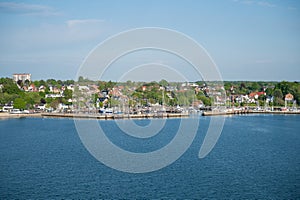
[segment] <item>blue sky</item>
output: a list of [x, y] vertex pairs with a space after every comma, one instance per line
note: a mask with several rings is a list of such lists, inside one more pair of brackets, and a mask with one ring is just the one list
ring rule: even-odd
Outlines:
[[93, 0], [87, 1], [0, 1], [0, 76], [10, 76], [14, 73], [31, 73], [33, 79], [73, 79], [82, 61], [95, 46], [110, 36], [129, 29], [143, 27], [160, 27], [172, 29], [183, 33], [193, 38], [206, 49], [217, 65], [224, 80], [300, 80], [300, 1], [235, 0], [205, 1], [192, 0], [180, 1], [168, 0], [138, 1]]

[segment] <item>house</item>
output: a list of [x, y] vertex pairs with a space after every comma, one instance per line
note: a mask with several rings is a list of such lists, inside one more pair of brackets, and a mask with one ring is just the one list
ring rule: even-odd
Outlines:
[[87, 86], [80, 86], [78, 87], [79, 91], [89, 91], [89, 87]]
[[47, 94], [46, 93], [45, 98], [56, 98], [65, 97], [61, 94]]
[[289, 93], [285, 95], [285, 101], [293, 101], [294, 98], [292, 94]]
[[61, 91], [58, 87], [49, 85], [49, 91], [52, 93], [61, 93]]
[[200, 100], [196, 100], [192, 102], [192, 107], [197, 109], [203, 107], [204, 105], [202, 101]]
[[94, 84], [89, 86], [89, 90], [94, 93], [98, 93], [99, 91], [98, 86]]
[[67, 88], [68, 90], [72, 90], [74, 93], [74, 85], [72, 84], [70, 85], [68, 85]]
[[5, 105], [5, 107], [4, 105], [2, 109], [4, 113], [5, 112], [10, 112], [11, 109], [12, 111], [13, 107], [12, 105]]
[[107, 97], [109, 94], [109, 90], [103, 90], [102, 89], [101, 94], [103, 97]]
[[53, 93], [61, 93], [61, 90], [57, 87], [53, 87]]
[[116, 97], [120, 97], [122, 94], [118, 88], [113, 88], [110, 92], [111, 96]]
[[28, 87], [28, 91], [31, 92], [37, 92], [38, 90], [34, 84], [32, 84]]
[[43, 110], [47, 109], [46, 108], [46, 105], [44, 104], [40, 104], [42, 105], [37, 105], [36, 109]]
[[45, 92], [46, 87], [43, 85], [41, 85], [38, 90], [40, 91], [38, 92]]
[[22, 88], [22, 90], [28, 92], [28, 87], [24, 85]]
[[259, 96], [264, 95], [265, 97], [266, 93], [262, 91], [263, 92], [252, 92], [249, 94], [249, 98], [254, 99], [258, 99]]

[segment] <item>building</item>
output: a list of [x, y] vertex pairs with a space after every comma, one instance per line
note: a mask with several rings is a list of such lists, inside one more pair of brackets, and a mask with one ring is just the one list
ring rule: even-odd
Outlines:
[[289, 94], [285, 95], [285, 101], [293, 101], [294, 97], [292, 94], [288, 93]]
[[27, 73], [16, 73], [14, 74], [13, 75], [13, 80], [16, 82], [20, 80], [22, 80], [24, 83], [26, 79], [27, 80], [31, 81], [31, 74]]
[[255, 98], [253, 99], [258, 99], [259, 96], [264, 95], [265, 97], [266, 93], [264, 92], [252, 92], [249, 94], [249, 98], [253, 98], [251, 99]]

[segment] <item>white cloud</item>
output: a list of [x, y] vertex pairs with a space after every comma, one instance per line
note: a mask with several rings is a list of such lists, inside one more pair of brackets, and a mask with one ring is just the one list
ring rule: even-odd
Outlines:
[[34, 4], [17, 3], [13, 2], [0, 2], [0, 11], [2, 12], [16, 14], [23, 14], [32, 15], [47, 16], [60, 15], [60, 13], [58, 12], [53, 8], [49, 6]]
[[105, 20], [101, 19], [73, 19], [75, 20], [70, 20], [66, 21], [67, 26], [70, 28], [72, 28], [78, 26], [93, 25], [101, 24], [105, 22]]

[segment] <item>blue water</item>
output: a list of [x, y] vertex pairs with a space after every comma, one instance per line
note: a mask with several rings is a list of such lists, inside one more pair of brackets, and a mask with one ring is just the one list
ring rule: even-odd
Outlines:
[[[222, 134], [217, 144], [211, 153], [203, 159], [198, 159], [198, 154], [209, 124], [210, 117], [200, 117], [199, 129], [196, 137], [191, 146], [182, 157], [172, 164], [160, 170], [143, 174], [133, 174], [121, 172], [107, 167], [90, 155], [81, 142], [75, 128], [73, 120], [69, 119], [45, 119], [33, 118], [0, 120], [0, 199], [46, 199], [73, 199], [102, 198], [106, 199], [125, 198], [145, 198], [149, 199], [174, 198], [182, 198], [197, 199], [201, 198], [228, 199], [300, 199], [300, 115], [245, 115], [239, 116], [227, 117]], [[151, 139], [134, 139], [121, 133], [114, 121], [100, 121], [102, 127], [109, 132], [111, 141], [125, 149], [133, 151], [146, 152], [161, 148], [174, 137], [174, 131], [178, 126], [180, 119], [169, 119], [161, 133]], [[150, 121], [137, 119], [136, 124], [147, 125]]]

